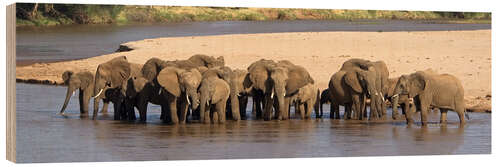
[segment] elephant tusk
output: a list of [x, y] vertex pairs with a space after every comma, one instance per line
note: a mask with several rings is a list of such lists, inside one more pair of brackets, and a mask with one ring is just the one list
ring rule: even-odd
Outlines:
[[286, 95], [286, 93], [283, 93], [283, 97], [287, 96]]
[[97, 96], [101, 96], [100, 95], [103, 91], [103, 89], [100, 89], [99, 93], [92, 98], [94, 98], [99, 97]]
[[76, 92], [77, 91], [73, 91], [72, 96], [74, 96]]
[[191, 103], [189, 99], [187, 94], [186, 93], [186, 97], [188, 104], [189, 106]]
[[271, 95], [271, 99], [275, 98], [274, 97], [274, 92], [272, 92]]
[[391, 98], [395, 98], [399, 97], [399, 94], [396, 94], [391, 97]]
[[158, 95], [162, 94], [161, 93], [161, 87], [158, 92]]
[[409, 98], [409, 100], [408, 100], [410, 104], [414, 104], [414, 99], [413, 98]]
[[239, 97], [241, 97], [241, 94], [239, 93], [236, 95]]

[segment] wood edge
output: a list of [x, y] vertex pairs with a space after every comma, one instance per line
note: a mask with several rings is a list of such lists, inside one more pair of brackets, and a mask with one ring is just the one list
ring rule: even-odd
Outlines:
[[6, 125], [6, 159], [12, 162], [16, 162], [16, 107], [16, 82], [15, 78], [16, 70], [16, 50], [15, 46], [16, 42], [16, 19], [15, 17], [16, 3], [6, 6], [6, 29], [7, 43], [6, 50], [7, 82], [6, 86], [7, 86]]

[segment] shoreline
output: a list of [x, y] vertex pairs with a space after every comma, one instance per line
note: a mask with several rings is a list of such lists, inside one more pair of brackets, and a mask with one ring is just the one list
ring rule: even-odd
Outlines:
[[474, 30], [472, 31], [427, 31], [405, 32], [303, 32], [281, 33], [242, 34], [182, 37], [173, 37], [148, 39], [123, 43], [119, 47], [125, 52], [119, 52], [83, 59], [46, 63], [37, 63], [25, 66], [16, 66], [16, 82], [55, 85], [62, 85], [61, 74], [66, 70], [72, 70], [76, 72], [84, 70], [94, 72], [98, 64], [124, 54], [132, 63], [145, 63], [149, 58], [156, 57], [166, 60], [184, 59], [196, 54], [204, 54], [212, 56], [224, 56], [227, 67], [245, 69], [250, 63], [263, 58], [277, 60], [288, 59], [294, 63], [305, 67], [311, 74], [320, 88], [325, 89], [330, 76], [339, 69], [341, 64], [346, 60], [352, 58], [362, 58], [370, 60], [382, 60], [386, 62], [390, 73], [390, 77], [394, 77], [431, 67], [439, 73], [449, 73], [459, 78], [464, 86], [468, 111], [491, 111], [491, 30]]

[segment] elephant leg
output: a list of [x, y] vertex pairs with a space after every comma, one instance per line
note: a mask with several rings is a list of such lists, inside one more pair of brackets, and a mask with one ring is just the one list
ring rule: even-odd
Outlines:
[[240, 115], [242, 120], [246, 120], [246, 110], [248, 102], [248, 96], [244, 96], [246, 97], [241, 97], [239, 100], [239, 105], [240, 111], [239, 109]]
[[405, 103], [405, 107], [404, 108], [406, 109], [402, 110], [405, 112], [405, 116], [407, 121], [407, 124], [413, 124], [413, 117], [412, 119], [413, 113], [417, 112], [416, 111], [416, 106], [414, 104], [410, 106], [410, 104], [409, 103]]
[[299, 107], [300, 117], [302, 120], [305, 119], [305, 108], [304, 103], [299, 103], [298, 105]]
[[[399, 117], [399, 113], [396, 107], [396, 109], [393, 108], [392, 111], [392, 116], [393, 120], [397, 120]], [[405, 110], [405, 107], [407, 106], [403, 105], [398, 105], [402, 107], [401, 108], [404, 114]]]
[[440, 108], [441, 115], [440, 116], [440, 124], [446, 124], [447, 122], [447, 114], [448, 110], [443, 108]]
[[[186, 123], [188, 108], [189, 108], [189, 104], [186, 102], [188, 101], [183, 98], [179, 100], [182, 102], [180, 102], [179, 107], [180, 114], [179, 114], [180, 116], [180, 120], [178, 121], [182, 124], [185, 124]], [[180, 96], [183, 97], [185, 96]]]
[[461, 103], [459, 102], [455, 110], [455, 113], [456, 111], [458, 115], [460, 120], [460, 125], [464, 125], [466, 124], [465, 117], [465, 113], [466, 111], [465, 106], [462, 101]]
[[122, 105], [118, 102], [114, 102], [113, 104], [114, 110], [113, 108], [114, 112], [114, 120], [120, 120], [121, 112], [121, 107]]
[[[218, 123], [225, 123], [226, 118], [225, 113], [226, 106], [226, 102], [220, 102], [215, 105], [216, 109], [215, 107], [216, 112], [213, 113], [216, 114], [214, 113], [219, 113], [217, 114], [218, 116]], [[214, 114], [214, 120], [215, 119], [217, 119], [217, 116], [216, 118]]]
[[142, 122], [146, 122], [147, 118], [147, 104], [149, 103], [145, 102], [141, 102], [138, 104], [138, 108], [140, 117], [140, 121]]
[[84, 91], [83, 102], [83, 110], [82, 115], [86, 115], [87, 117], [89, 109], [89, 104], [91, 97], [91, 93], [88, 91]]
[[262, 117], [262, 111], [261, 104], [262, 102], [260, 98], [255, 96], [252, 97], [253, 104], [252, 108], [252, 112], [255, 113], [256, 119], [261, 119]]
[[176, 124], [180, 121], [179, 120], [177, 113], [177, 98], [173, 96], [172, 95], [169, 101], [170, 115], [171, 123]]
[[[344, 105], [344, 118], [345, 120], [352, 119], [353, 119], [353, 114], [352, 105], [351, 103], [347, 103], [345, 104]], [[337, 106], [337, 111], [339, 111], [339, 106]], [[339, 114], [339, 118], [340, 120], [340, 116]]]
[[85, 113], [84, 112], [84, 108], [83, 110], [84, 106], [84, 94], [80, 88], [79, 93], [79, 109], [81, 114]]
[[306, 104], [307, 109], [306, 112], [306, 116], [305, 114], [306, 119], [307, 119], [311, 118], [312, 112], [314, 105], [312, 100], [308, 100]]
[[103, 106], [101, 110], [101, 113], [106, 114], [108, 113], [108, 110], [109, 100], [103, 100]]
[[[360, 103], [361, 101], [360, 108], [359, 114], [361, 114], [357, 116], [362, 117], [361, 119], [363, 119], [363, 117], [366, 118], [368, 118], [368, 112], [366, 103], [367, 97], [364, 93], [361, 97]], [[372, 109], [370, 107], [370, 113]]]
[[273, 101], [275, 100], [271, 99], [271, 96], [266, 94], [264, 98], [264, 107], [263, 116], [265, 121], [268, 121], [272, 119], [272, 113]]
[[354, 96], [353, 97], [352, 103], [354, 114], [354, 118], [357, 119], [361, 120], [362, 118], [362, 114], [361, 112], [362, 108], [361, 104], [361, 100], [360, 96], [356, 95]]
[[422, 126], [427, 126], [427, 114], [429, 111], [428, 112], [429, 105], [426, 105], [425, 102], [421, 101], [420, 106], [421, 104], [421, 118]]

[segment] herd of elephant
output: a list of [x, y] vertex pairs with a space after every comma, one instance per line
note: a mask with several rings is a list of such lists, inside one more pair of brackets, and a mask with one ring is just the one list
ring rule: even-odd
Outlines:
[[[94, 75], [88, 71], [76, 73], [65, 71], [62, 77], [68, 87], [66, 97], [60, 113], [63, 114], [72, 94], [79, 88], [80, 116], [88, 116], [90, 99], [94, 99], [93, 119], [97, 118], [100, 100], [104, 102], [102, 112], [106, 114], [109, 102], [113, 103], [115, 120], [136, 120], [135, 109], [139, 111], [140, 121], [146, 121], [147, 107], [149, 103], [161, 106], [161, 120], [166, 123], [174, 124], [190, 122], [215, 123], [224, 123], [226, 119], [239, 120], [246, 119], [246, 110], [249, 96], [253, 98], [252, 111], [257, 119], [270, 120], [286, 120], [291, 118], [290, 111], [292, 105], [295, 109], [295, 117], [302, 119], [310, 119], [314, 108], [316, 118], [321, 118], [323, 114], [322, 104], [330, 102], [330, 119], [340, 119], [339, 105], [345, 106], [344, 119], [384, 119], [386, 115], [386, 100], [392, 103], [392, 119], [399, 119], [398, 108], [400, 104], [408, 124], [413, 124], [412, 114], [420, 111], [423, 126], [427, 125], [427, 114], [431, 108], [440, 109], [441, 115], [440, 123], [446, 123], [447, 111], [452, 110], [458, 113], [460, 124], [465, 124], [464, 116], [468, 118], [464, 101], [464, 90], [458, 78], [448, 74], [439, 74], [429, 69], [391, 79], [386, 64], [382, 61], [372, 61], [354, 58], [345, 61], [340, 69], [331, 76], [327, 89], [320, 91], [306, 69], [287, 60], [276, 61], [262, 59], [252, 63], [247, 69], [232, 69], [226, 66], [223, 58], [197, 54], [186, 60], [167, 61], [152, 57], [143, 65], [128, 62], [126, 56], [120, 56], [99, 65]], [[365, 109], [370, 98], [370, 110]]]

